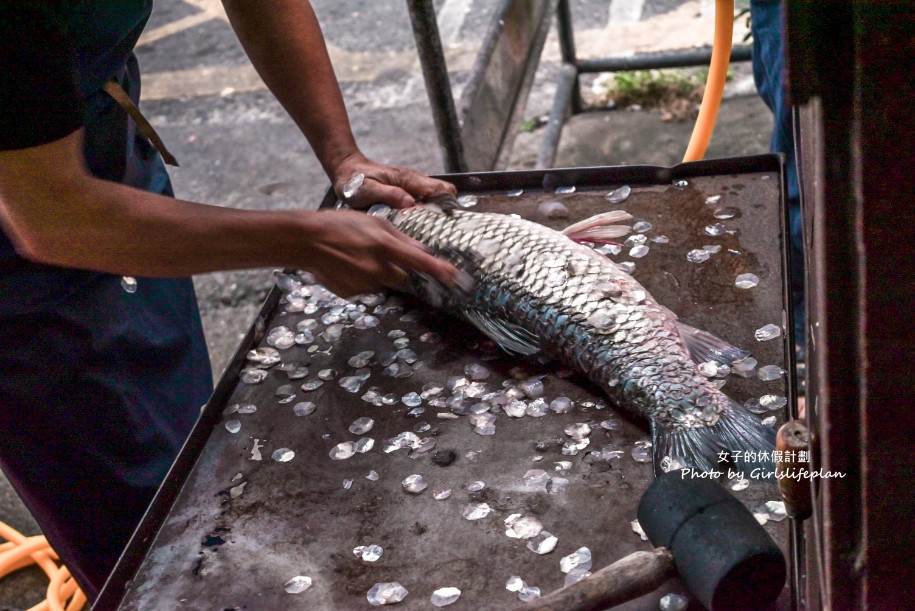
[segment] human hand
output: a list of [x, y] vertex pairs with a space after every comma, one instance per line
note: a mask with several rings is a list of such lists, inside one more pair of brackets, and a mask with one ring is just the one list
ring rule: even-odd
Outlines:
[[408, 270], [425, 274], [452, 288], [459, 286], [461, 272], [448, 263], [431, 255], [423, 244], [399, 231], [386, 221], [360, 212], [344, 210], [308, 212], [306, 231], [309, 237], [306, 253], [307, 258], [301, 267], [312, 273], [317, 281], [338, 295], [345, 297], [371, 292], [383, 287], [406, 289], [409, 285]]
[[[450, 183], [429, 177], [409, 168], [385, 165], [370, 160], [360, 153], [354, 153], [346, 158], [333, 169], [332, 176], [334, 188], [339, 198], [354, 208], [367, 208], [376, 203], [383, 203], [395, 208], [406, 208], [431, 195], [445, 193], [456, 193], [456, 188]], [[344, 188], [357, 173], [364, 176], [361, 186], [350, 197], [345, 197]]]

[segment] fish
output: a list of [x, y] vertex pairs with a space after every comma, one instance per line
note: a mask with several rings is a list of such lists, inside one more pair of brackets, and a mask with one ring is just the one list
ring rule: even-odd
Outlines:
[[722, 456], [728, 456], [746, 473], [761, 466], [769, 470], [776, 432], [743, 406], [730, 398], [699, 371], [698, 364], [712, 360], [727, 365], [745, 358], [750, 354], [707, 332], [685, 324], [616, 263], [583, 242], [603, 242], [630, 231], [628, 226], [617, 224], [632, 219], [624, 210], [607, 212], [575, 224], [560, 232], [513, 215], [471, 211], [452, 205], [453, 196], [444, 196], [434, 202], [398, 210], [379, 204], [368, 213], [383, 218], [465, 272], [472, 280], [458, 290], [447, 289], [425, 277], [416, 277], [414, 293], [432, 305], [467, 320], [509, 353], [528, 356], [545, 355], [581, 372], [600, 387], [615, 404], [649, 420], [655, 469], [658, 473], [678, 466], [708, 472], [722, 469]]

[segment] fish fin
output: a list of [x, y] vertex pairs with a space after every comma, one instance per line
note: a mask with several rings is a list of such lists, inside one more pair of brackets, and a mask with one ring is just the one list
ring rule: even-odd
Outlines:
[[527, 356], [535, 354], [541, 351], [541, 346], [538, 338], [526, 329], [515, 324], [499, 319], [479, 310], [473, 309], [466, 309], [461, 312], [469, 321], [483, 333], [495, 342], [504, 350], [510, 353]]
[[627, 235], [631, 230], [630, 226], [613, 224], [632, 219], [631, 215], [625, 211], [617, 210], [599, 214], [573, 224], [565, 228], [562, 233], [574, 241], [579, 242], [587, 241], [592, 242], [606, 242], [612, 239]]
[[750, 356], [749, 352], [736, 347], [710, 333], [678, 321], [677, 325], [680, 336], [692, 359], [698, 364], [709, 361], [715, 361], [722, 364], [729, 364]]
[[704, 472], [723, 471], [727, 460], [747, 477], [754, 473], [759, 474], [770, 474], [774, 469], [772, 454], [775, 448], [776, 430], [772, 427], [764, 424], [744, 407], [726, 397], [727, 402], [714, 425], [691, 428], [680, 428], [669, 425], [652, 424], [653, 454], [656, 474], [663, 472], [662, 461], [667, 457], [686, 468], [693, 468]]

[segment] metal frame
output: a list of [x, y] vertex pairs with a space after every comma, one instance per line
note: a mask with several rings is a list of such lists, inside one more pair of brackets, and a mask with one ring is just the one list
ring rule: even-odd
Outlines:
[[[514, 98], [514, 107], [504, 121], [496, 148], [479, 167], [469, 167], [465, 155], [467, 142], [472, 130], [468, 123], [467, 107], [478, 92], [500, 34], [505, 27], [512, 0], [504, 0], [497, 11], [493, 26], [482, 47], [462, 101], [463, 113], [456, 110], [434, 11], [432, 0], [407, 0], [413, 29], [439, 142], [443, 150], [444, 165], [447, 172], [465, 172], [469, 170], [494, 170], [512, 142], [511, 127], [517, 124], [540, 57], [544, 38], [549, 28], [549, 14], [544, 15], [538, 35], [524, 69], [521, 87]], [[568, 0], [558, 0], [555, 6], [562, 62], [557, 89], [537, 161], [537, 168], [546, 169], [554, 165], [563, 126], [568, 117], [585, 111], [580, 89], [580, 74], [628, 71], [708, 65], [711, 58], [711, 47], [701, 49], [640, 54], [631, 56], [579, 59], [576, 54], [572, 16]], [[732, 48], [731, 62], [751, 61], [751, 46], [743, 45]], [[463, 129], [458, 115], [465, 117]]]

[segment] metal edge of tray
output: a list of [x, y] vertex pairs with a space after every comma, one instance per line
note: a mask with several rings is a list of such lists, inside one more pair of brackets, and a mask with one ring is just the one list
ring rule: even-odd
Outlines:
[[[92, 607], [93, 611], [117, 609], [150, 548], [158, 532], [196, 463], [237, 383], [247, 352], [259, 342], [264, 332], [264, 324], [279, 303], [281, 292], [275, 284], [270, 290], [254, 322], [244, 336], [187, 438], [167, 475]], [[453, 183], [460, 192], [483, 192], [510, 188], [547, 189], [567, 185], [586, 187], [604, 185], [610, 182], [650, 184], [664, 184], [682, 178], [773, 171], [784, 177], [784, 157], [778, 153], [684, 163], [669, 167], [644, 165], [614, 166], [443, 174], [434, 176]], [[786, 245], [788, 214], [785, 184], [781, 179], [781, 193], [779, 198], [781, 227], [780, 236], [786, 303], [790, 303], [790, 269]], [[796, 556], [802, 546], [798, 524], [791, 524], [791, 563], [792, 609], [795, 605], [799, 580]], [[794, 375], [788, 377], [788, 418], [797, 417]], [[791, 308], [787, 308], [785, 342], [794, 342]], [[337, 199], [332, 187], [325, 195], [319, 209], [333, 208]], [[795, 359], [789, 343], [785, 349], [791, 372], [795, 371]]]

